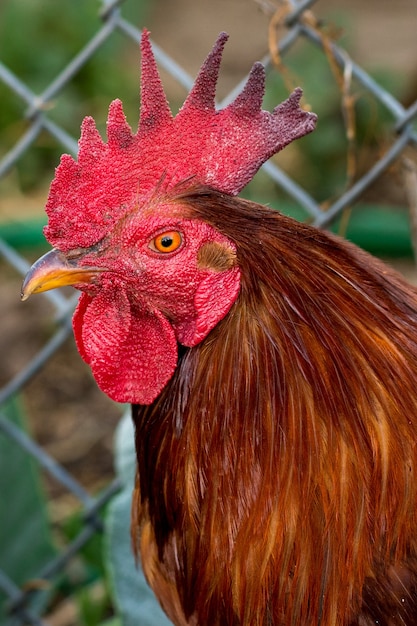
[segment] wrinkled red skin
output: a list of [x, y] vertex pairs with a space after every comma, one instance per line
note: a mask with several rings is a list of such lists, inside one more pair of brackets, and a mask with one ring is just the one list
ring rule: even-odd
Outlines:
[[[198, 267], [198, 252], [205, 243], [217, 242], [234, 252], [234, 245], [210, 226], [200, 221], [182, 219], [178, 217], [164, 217], [164, 205], [160, 205], [157, 214], [138, 220], [135, 213], [119, 224], [117, 230], [82, 258], [80, 265], [107, 268], [95, 278], [95, 284], [78, 286], [83, 292], [73, 320], [76, 342], [81, 355], [90, 366], [101, 389], [116, 401], [146, 404], [152, 402], [172, 375], [177, 363], [177, 342], [189, 347], [198, 344], [228, 311], [235, 300], [239, 290], [239, 269], [234, 267], [222, 272]], [[182, 236], [182, 244], [174, 253], [157, 253], [150, 245], [156, 234], [176, 229]]]

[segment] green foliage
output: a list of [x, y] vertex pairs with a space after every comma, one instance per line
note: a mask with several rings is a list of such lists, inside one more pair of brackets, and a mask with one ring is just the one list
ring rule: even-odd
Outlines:
[[[0, 61], [37, 94], [41, 93], [82, 49], [102, 26], [99, 16], [101, 5], [100, 1], [62, 0], [2, 0], [0, 7]], [[107, 109], [111, 100], [117, 97], [122, 98], [126, 104], [127, 114], [134, 122], [137, 116], [139, 98], [137, 82], [139, 54], [137, 46], [132, 42], [128, 48], [125, 38], [112, 35], [82, 67], [71, 81], [46, 106], [49, 116], [64, 127], [67, 132], [78, 138], [80, 124], [84, 115], [91, 114], [105, 122]], [[36, 142], [36, 150], [28, 150], [18, 163], [19, 184], [23, 190], [29, 190], [51, 178], [51, 173], [58, 162], [62, 149], [47, 133], [43, 133]], [[2, 139], [0, 156], [14, 145], [25, 131], [28, 122], [23, 119], [27, 104], [0, 82], [1, 103], [0, 132]], [[143, 22], [147, 4], [146, 0], [136, 0], [123, 4], [123, 10], [132, 23], [140, 26]]]
[[[29, 582], [55, 554], [47, 512], [45, 495], [41, 485], [39, 467], [24, 450], [0, 432], [0, 566], [14, 583], [19, 586]], [[23, 409], [18, 400], [14, 400], [1, 410], [8, 420], [24, 431], [26, 427]], [[49, 594], [46, 590], [35, 595], [29, 607], [39, 611], [45, 603]], [[6, 617], [6, 600], [0, 591], [0, 623], [6, 626], [14, 621]]]
[[[89, 541], [82, 546], [77, 555], [83, 566], [82, 571], [82, 583], [86, 582], [88, 583], [97, 581], [97, 579], [104, 577], [105, 573], [102, 557], [103, 541], [102, 534], [98, 532], [93, 534]], [[86, 523], [82, 511], [79, 510], [74, 512], [68, 517], [62, 521], [60, 529], [66, 543], [73, 541], [84, 530]], [[102, 512], [101, 517], [104, 517], [104, 512]]]
[[[81, 626], [97, 626], [103, 622], [109, 614], [113, 612], [108, 586], [105, 565], [103, 557], [103, 535], [96, 531], [87, 543], [83, 545], [58, 582], [55, 592], [57, 596], [64, 596], [72, 599], [76, 607], [78, 618], [77, 623]], [[86, 525], [82, 510], [76, 510], [60, 523], [60, 530], [65, 545], [74, 540], [82, 532]], [[103, 510], [102, 517], [106, 514]]]
[[[59, 526], [59, 534], [57, 529], [52, 530], [45, 492], [42, 486], [39, 468], [26, 451], [0, 432], [0, 567], [17, 587], [32, 585], [35, 591], [27, 607], [35, 614], [41, 614], [63, 596], [74, 603], [79, 626], [99, 626], [114, 612], [108, 589], [106, 571], [103, 556], [103, 536], [96, 532], [81, 549], [58, 578], [50, 581], [38, 581], [39, 572], [56, 556], [59, 544], [65, 546], [77, 537], [86, 525], [81, 511], [74, 511]], [[25, 432], [26, 422], [21, 403], [15, 399], [2, 409], [2, 415]], [[15, 620], [7, 615], [7, 599], [0, 590], [0, 625], [13, 626]], [[114, 623], [107, 622], [105, 626], [122, 626], [115, 618]]]
[[80, 626], [97, 626], [102, 624], [111, 607], [110, 599], [108, 595], [107, 591], [102, 583], [94, 585], [85, 585], [77, 592], [75, 597], [79, 616], [78, 622]]

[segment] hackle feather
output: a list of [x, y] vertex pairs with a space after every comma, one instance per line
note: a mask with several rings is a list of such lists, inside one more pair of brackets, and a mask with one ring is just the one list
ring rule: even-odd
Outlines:
[[[343, 241], [257, 205], [202, 188], [184, 193], [174, 200], [186, 204], [190, 216], [207, 221], [235, 242], [242, 275], [241, 293], [233, 308], [201, 344], [183, 352], [174, 377], [151, 407], [134, 406], [139, 479], [133, 503], [133, 540], [137, 553], [141, 551], [138, 527], [148, 528], [142, 542], [144, 568], [170, 617], [178, 624], [275, 626], [333, 625], [416, 624], [417, 547], [415, 537], [417, 521], [416, 439], [417, 292], [379, 262]], [[386, 617], [395, 607], [395, 621]]]

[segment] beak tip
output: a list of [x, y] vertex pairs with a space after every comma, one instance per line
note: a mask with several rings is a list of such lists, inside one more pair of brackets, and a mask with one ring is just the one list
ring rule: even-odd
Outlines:
[[32, 292], [31, 291], [27, 289], [28, 279], [26, 274], [21, 287], [20, 296], [20, 298], [22, 302], [26, 301], [28, 299]]
[[33, 285], [32, 276], [33, 273], [31, 268], [25, 277], [22, 283], [20, 294], [20, 298], [22, 302], [26, 301], [34, 292], [36, 288], [36, 283]]

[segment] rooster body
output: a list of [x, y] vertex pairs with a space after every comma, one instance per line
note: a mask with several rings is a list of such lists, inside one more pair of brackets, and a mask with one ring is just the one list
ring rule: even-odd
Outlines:
[[268, 156], [314, 127], [315, 117], [298, 109], [299, 91], [270, 114], [260, 110], [263, 71], [256, 65], [241, 96], [221, 112], [214, 111], [214, 90], [224, 37], [219, 38], [181, 112], [172, 119], [161, 92], [146, 32], [142, 44], [142, 113], [138, 135], [132, 135], [118, 103], [112, 104], [108, 126], [108, 145], [103, 143], [90, 118], [84, 121], [78, 163], [64, 156], [49, 194], [47, 237], [56, 248], [34, 265], [24, 284], [23, 295], [71, 283], [83, 292], [73, 320], [78, 349], [104, 391], [116, 400], [133, 403], [138, 469], [132, 509], [132, 542], [149, 582], [169, 617], [178, 626], [388, 626], [417, 624], [417, 420], [417, 292], [386, 266], [347, 242], [261, 206], [234, 197]]

